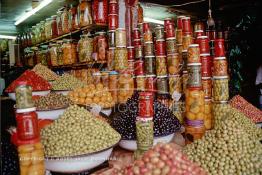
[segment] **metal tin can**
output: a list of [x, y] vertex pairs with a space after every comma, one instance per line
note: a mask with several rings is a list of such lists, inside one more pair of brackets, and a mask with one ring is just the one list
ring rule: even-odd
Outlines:
[[182, 17], [183, 29], [182, 27], [183, 32], [191, 32], [191, 22], [190, 17], [184, 17], [183, 19]]
[[151, 75], [156, 73], [156, 60], [154, 56], [145, 56], [145, 66], [144, 64], [145, 74], [147, 75]]
[[128, 73], [132, 75], [134, 75], [135, 65], [135, 60], [128, 60]]
[[227, 70], [228, 66], [227, 62], [226, 57], [215, 57], [213, 61], [213, 76], [226, 76], [228, 75]]
[[135, 50], [133, 46], [129, 46], [127, 47], [128, 53], [128, 60], [132, 60], [135, 59]]
[[166, 45], [165, 40], [156, 40], [155, 49], [156, 56], [162, 56], [166, 55], [166, 51], [165, 48], [166, 50]]
[[138, 75], [140, 76], [136, 76], [136, 89], [139, 91], [145, 91], [146, 86], [145, 81], [146, 79], [144, 75]]
[[174, 25], [174, 20], [173, 22], [172, 18], [165, 18], [164, 21], [164, 26], [166, 26], [170, 24]]
[[116, 14], [109, 14], [108, 17], [108, 26], [109, 30], [113, 30], [117, 29], [119, 24], [118, 23], [118, 15]]
[[169, 93], [168, 88], [168, 81], [167, 76], [157, 76], [156, 85], [157, 83], [157, 93], [160, 94], [167, 94]]
[[181, 75], [169, 75], [169, 92], [172, 97], [173, 97], [173, 94], [176, 93], [182, 93], [182, 80], [180, 76]]
[[162, 25], [157, 25], [157, 27], [155, 29], [156, 40], [163, 39], [165, 38], [164, 27], [160, 26]]
[[183, 28], [183, 23], [182, 19], [186, 16], [177, 16], [177, 28], [182, 30]]
[[141, 39], [141, 36], [139, 28], [134, 28], [133, 31], [132, 35], [133, 39]]
[[167, 94], [157, 94], [157, 101], [158, 101], [162, 104], [168, 108], [169, 108], [169, 95]]
[[126, 30], [122, 28], [117, 28], [116, 31], [116, 46], [119, 47], [126, 47], [126, 42], [127, 44], [126, 37]]
[[139, 46], [135, 46], [135, 58], [138, 59], [139, 59], [143, 57], [143, 49], [142, 45], [137, 45]]
[[144, 45], [144, 55], [147, 56], [153, 56], [154, 54], [154, 47], [153, 42], [145, 42]]
[[144, 75], [144, 61], [142, 60], [139, 60], [135, 61], [135, 74], [136, 76], [140, 75]]
[[118, 14], [119, 8], [118, 10], [118, 5], [117, 1], [113, 2], [110, 1], [109, 4], [109, 15], [112, 14]]
[[182, 53], [183, 69], [183, 70], [187, 70], [187, 50], [183, 50]]
[[108, 35], [108, 41], [109, 47], [115, 47], [116, 46], [115, 41], [115, 30], [109, 30]]
[[166, 40], [166, 50], [167, 54], [173, 54], [177, 52], [176, 41], [176, 39], [174, 38], [169, 38], [167, 39]]
[[182, 44], [183, 46], [183, 50], [187, 50], [190, 44], [192, 44], [192, 36], [190, 35], [185, 35], [187, 36], [183, 36]]
[[214, 47], [215, 45], [215, 56], [218, 57], [224, 57], [225, 55], [224, 40], [225, 39], [216, 39], [214, 45], [215, 43]]
[[216, 38], [216, 31], [214, 30], [206, 30], [206, 34], [208, 37], [210, 41], [217, 39]]
[[228, 101], [229, 97], [229, 92], [228, 81], [228, 77], [226, 76], [214, 76], [213, 79], [213, 100], [216, 101]]
[[182, 29], [178, 29], [177, 28], [176, 33], [177, 44], [182, 44], [183, 40], [183, 38]]
[[201, 63], [202, 65], [201, 64], [202, 70], [202, 77], [211, 77], [212, 75], [211, 69], [212, 65], [212, 63], [211, 59], [210, 54], [200, 54]]
[[155, 83], [156, 79], [156, 75], [146, 75], [146, 91], [151, 92], [155, 92], [156, 91], [156, 87]]
[[205, 98], [211, 98], [212, 96], [212, 82], [211, 77], [202, 77], [202, 83], [204, 94], [205, 94]]
[[200, 57], [199, 45], [197, 44], [191, 44], [190, 46], [189, 44], [188, 51], [188, 55], [187, 57], [188, 63], [199, 63], [201, 62]]
[[168, 70], [169, 74], [173, 75], [174, 74], [178, 74], [180, 72], [181, 68], [179, 57], [180, 56], [176, 53], [174, 54], [168, 54], [167, 56], [167, 60]]
[[188, 77], [188, 71], [183, 71], [182, 77], [182, 81], [183, 87], [182, 85], [183, 93], [185, 93], [187, 87]]
[[115, 48], [113, 47], [114, 48], [109, 48], [109, 50], [107, 52], [107, 64], [108, 70], [113, 70], [114, 68], [114, 60]]
[[114, 60], [115, 70], [119, 71], [124, 70], [128, 68], [127, 50], [126, 48], [122, 47], [116, 47], [115, 51]]
[[141, 39], [134, 39], [133, 41], [133, 45], [136, 46], [134, 47], [142, 45]]
[[166, 56], [157, 56], [156, 59], [156, 72], [157, 76], [160, 76], [167, 75], [167, 67], [166, 60]]
[[208, 38], [207, 36], [201, 36], [197, 37], [197, 41], [196, 39], [197, 44], [199, 44], [200, 52], [200, 54], [203, 54], [210, 53], [210, 50]]
[[139, 117], [148, 118], [152, 118], [154, 115], [154, 110], [153, 106], [154, 98], [153, 93], [149, 92], [140, 92], [139, 95]]
[[152, 42], [153, 40], [152, 32], [149, 30], [148, 30], [144, 32], [143, 37], [144, 42]]
[[204, 35], [204, 31], [202, 30], [197, 30], [195, 31], [194, 32], [194, 37], [197, 38]]
[[187, 65], [188, 69], [188, 79], [187, 86], [190, 87], [202, 87], [201, 74], [201, 63], [191, 63]]
[[173, 24], [169, 24], [165, 26], [166, 36], [166, 38], [174, 38], [175, 36], [175, 29]]

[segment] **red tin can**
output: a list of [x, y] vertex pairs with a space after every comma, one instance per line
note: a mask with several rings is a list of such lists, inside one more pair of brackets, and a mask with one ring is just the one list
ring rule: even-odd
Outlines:
[[226, 57], [215, 57], [213, 61], [213, 76], [226, 76], [228, 75], [227, 71], [228, 67], [228, 63], [227, 62]]
[[134, 39], [133, 41], [133, 45], [136, 46], [142, 45], [141, 39]]
[[145, 31], [150, 31], [150, 28], [149, 23], [145, 22], [143, 24], [143, 33], [147, 32]]
[[156, 81], [155, 83], [156, 79], [156, 75], [146, 75], [146, 79], [145, 83], [146, 87], [146, 91], [152, 92], [156, 92]]
[[133, 60], [135, 57], [135, 50], [133, 46], [129, 46], [127, 47], [128, 53], [128, 60]]
[[139, 117], [144, 118], [152, 118], [154, 115], [154, 108], [153, 104], [154, 100], [154, 96], [152, 92], [140, 92], [139, 95]]
[[200, 50], [200, 54], [203, 54], [210, 53], [210, 49], [208, 37], [206, 36], [200, 36], [198, 37], [197, 38], [196, 43], [199, 44]]
[[184, 17], [183, 19], [182, 17], [183, 29], [182, 27], [183, 32], [191, 32], [191, 22], [190, 17]]
[[93, 14], [93, 19], [96, 24], [100, 24], [105, 25], [107, 24], [108, 16], [108, 0], [94, 0], [93, 3], [93, 10], [92, 8]]
[[169, 25], [165, 26], [166, 36], [166, 38], [171, 38], [175, 37], [175, 29], [173, 24], [167, 24]]
[[135, 62], [135, 66], [134, 64], [135, 69], [134, 72], [136, 76], [140, 75], [144, 75], [144, 61], [142, 60], [138, 60], [136, 61]]
[[181, 29], [182, 31], [183, 27], [183, 23], [182, 19], [186, 16], [178, 16], [177, 19], [177, 29]]
[[215, 40], [216, 38], [216, 31], [214, 30], [206, 30], [206, 35], [208, 36], [209, 40]]
[[212, 75], [211, 69], [212, 67], [212, 63], [211, 59], [210, 54], [200, 54], [200, 57], [202, 66], [201, 70], [202, 68], [202, 77], [211, 77]]
[[18, 109], [16, 111], [16, 115], [17, 129], [18, 139], [21, 140], [26, 141], [36, 139], [40, 137], [39, 131], [38, 128], [38, 120], [36, 112], [35, 113], [36, 108], [32, 107], [34, 108]]
[[202, 30], [197, 30], [193, 33], [195, 34], [194, 37], [197, 38], [200, 36], [203, 36], [204, 35], [204, 31]]
[[164, 21], [164, 26], [166, 26], [170, 24], [174, 25], [174, 20], [173, 22], [172, 18], [165, 18]]
[[132, 75], [134, 75], [135, 65], [135, 61], [133, 60], [128, 60], [128, 73]]
[[155, 47], [155, 52], [156, 56], [162, 56], [166, 55], [166, 51], [165, 48], [166, 50], [166, 45], [165, 40], [157, 40], [155, 45], [156, 49]]
[[215, 47], [214, 45], [215, 49], [215, 56], [218, 57], [224, 57], [225, 55], [224, 40], [225, 39], [216, 39], [215, 42]]
[[116, 14], [109, 14], [108, 17], [108, 26], [109, 30], [114, 30], [118, 28], [118, 15]]
[[175, 38], [167, 38], [166, 41], [166, 50], [167, 54], [172, 54], [177, 53], [176, 40]]
[[133, 35], [132, 36], [134, 40], [137, 39], [141, 39], [141, 36], [139, 28], [134, 28], [133, 31]]
[[142, 58], [143, 56], [143, 49], [142, 45], [139, 45], [135, 46], [135, 58], [138, 59]]
[[119, 9], [118, 8], [118, 4], [116, 0], [112, 1], [110, 1], [109, 4], [109, 14], [118, 14]]

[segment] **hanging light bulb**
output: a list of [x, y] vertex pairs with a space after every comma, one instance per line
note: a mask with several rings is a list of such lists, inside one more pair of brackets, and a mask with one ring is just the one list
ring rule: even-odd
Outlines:
[[216, 27], [215, 26], [215, 22], [213, 18], [212, 17], [211, 4], [211, 0], [209, 0], [209, 6], [208, 15], [207, 24], [209, 29], [212, 28]]

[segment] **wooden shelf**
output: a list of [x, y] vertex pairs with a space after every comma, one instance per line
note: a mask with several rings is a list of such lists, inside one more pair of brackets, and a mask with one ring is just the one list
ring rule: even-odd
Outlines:
[[81, 68], [87, 68], [87, 67], [89, 68], [94, 66], [95, 67], [100, 66], [102, 67], [107, 64], [107, 61], [93, 61], [91, 62], [81, 63], [77, 63], [69, 65], [55, 66], [51, 66], [48, 68], [53, 69], [64, 69], [68, 68], [72, 69]]
[[100, 25], [93, 24], [86, 26], [71, 32], [60, 36], [44, 42], [37, 44], [31, 47], [38, 47], [38, 46], [47, 44], [51, 42], [55, 42], [56, 41], [67, 37], [72, 35], [73, 34], [83, 31], [87, 31], [100, 30], [107, 29], [107, 25]]

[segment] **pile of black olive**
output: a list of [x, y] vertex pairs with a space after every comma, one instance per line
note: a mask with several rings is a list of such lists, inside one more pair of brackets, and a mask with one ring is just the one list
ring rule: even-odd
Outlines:
[[[114, 117], [111, 124], [114, 129], [119, 133], [121, 134], [122, 138], [123, 139], [132, 140], [136, 139], [136, 118], [138, 115], [138, 111], [139, 93], [135, 92], [131, 98], [127, 100], [126, 104], [121, 110], [119, 114], [119, 115]], [[181, 126], [180, 122], [168, 108], [156, 100], [154, 100], [154, 119], [153, 117], [154, 125], [154, 136], [156, 137], [165, 136], [173, 133], [179, 130], [180, 130]]]

